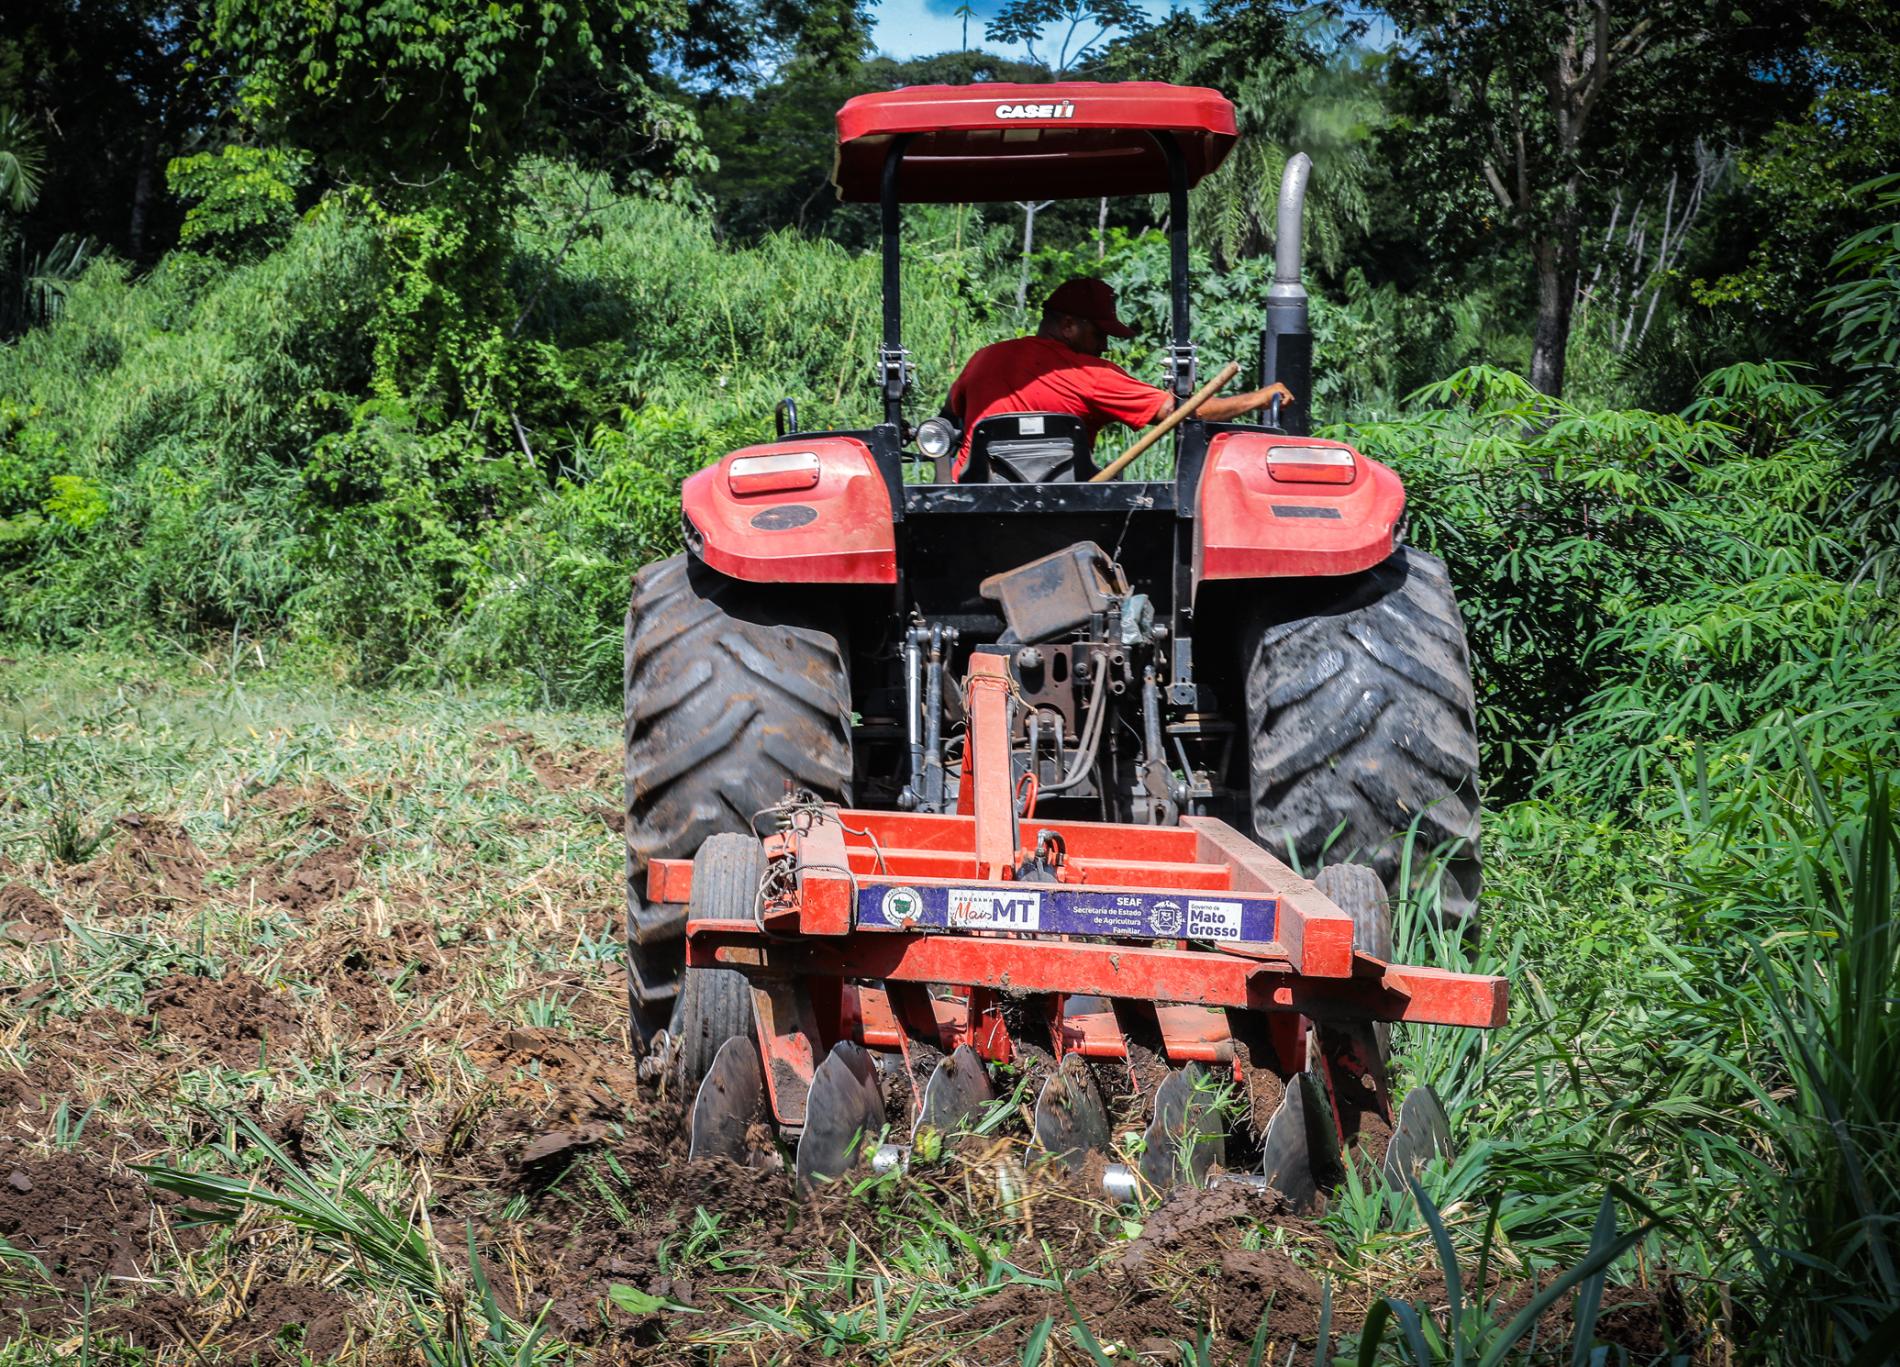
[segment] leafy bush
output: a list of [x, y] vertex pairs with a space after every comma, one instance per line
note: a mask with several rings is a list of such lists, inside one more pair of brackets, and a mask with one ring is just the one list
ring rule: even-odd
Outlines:
[[1852, 525], [1867, 550], [1866, 567], [1883, 587], [1893, 578], [1900, 553], [1900, 269], [1900, 175], [1888, 175], [1860, 187], [1861, 197], [1872, 199], [1878, 211], [1895, 219], [1858, 233], [1841, 246], [1830, 262], [1839, 278], [1821, 294], [1821, 310], [1830, 321], [1836, 345], [1831, 359], [1848, 373], [1848, 381], [1840, 410], [1857, 465], [1856, 513]]
[[174, 159], [167, 168], [167, 180], [174, 194], [196, 202], [186, 212], [178, 237], [182, 247], [207, 249], [229, 256], [248, 256], [279, 246], [295, 222], [297, 193], [309, 178], [309, 157], [293, 150], [226, 145], [214, 151]]
[[110, 506], [85, 535], [49, 519], [0, 556], [0, 628], [53, 642], [94, 632], [153, 626], [186, 634], [243, 626], [254, 633], [282, 623], [295, 583], [290, 543], [296, 532], [297, 473], [310, 443], [334, 422], [323, 396], [360, 386], [366, 373], [366, 239], [342, 216], [322, 212], [298, 227], [284, 249], [234, 269], [190, 253], [176, 253], [151, 275], [135, 282], [116, 262], [97, 262], [71, 289], [65, 317], [0, 351], [0, 384], [20, 416], [8, 424], [0, 467], [8, 472], [5, 515], [17, 529], [22, 510], [52, 498], [54, 475], [86, 480]]
[[1615, 802], [1648, 782], [1655, 762], [1775, 713], [1848, 705], [1838, 724], [1872, 736], [1892, 701], [1892, 605], [1850, 585], [1855, 562], [1841, 510], [1848, 479], [1847, 451], [1830, 429], [1832, 408], [1787, 365], [1736, 366], [1707, 377], [1700, 398], [1681, 416], [1625, 410], [1586, 411], [1538, 393], [1510, 373], [1474, 367], [1413, 396], [1426, 410], [1411, 417], [1334, 429], [1397, 468], [1407, 480], [1412, 540], [1446, 557], [1461, 591], [1478, 675], [1487, 760], [1503, 794], [1522, 795], [1533, 782], [1577, 788], [1597, 802]]

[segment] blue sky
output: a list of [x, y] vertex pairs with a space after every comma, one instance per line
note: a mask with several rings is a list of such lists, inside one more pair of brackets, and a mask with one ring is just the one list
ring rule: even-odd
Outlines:
[[[960, 0], [879, 0], [874, 19], [874, 37], [879, 50], [901, 59], [962, 48], [963, 20], [955, 15]], [[970, 46], [984, 48], [983, 30], [986, 20], [1001, 8], [1001, 0], [973, 0], [974, 17], [969, 22]], [[1166, 14], [1171, 7], [1169, 0], [1145, 0], [1144, 7], [1155, 18]], [[1018, 50], [1007, 55], [1022, 56]]]

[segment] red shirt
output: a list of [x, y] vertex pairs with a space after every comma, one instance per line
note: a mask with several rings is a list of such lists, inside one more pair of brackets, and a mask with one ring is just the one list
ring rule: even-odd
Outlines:
[[960, 479], [968, 458], [969, 436], [982, 419], [1000, 414], [1030, 412], [1064, 413], [1082, 419], [1092, 438], [1111, 421], [1139, 428], [1157, 419], [1173, 397], [1165, 390], [1141, 382], [1110, 361], [1078, 352], [1058, 339], [1030, 336], [1002, 341], [979, 349], [970, 359], [950, 390], [950, 407], [962, 422], [966, 437], [953, 466], [952, 479]]

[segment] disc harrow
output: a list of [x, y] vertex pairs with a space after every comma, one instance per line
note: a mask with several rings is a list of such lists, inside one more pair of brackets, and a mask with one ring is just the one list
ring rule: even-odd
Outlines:
[[1414, 1086], [1394, 1108], [1384, 1039], [1389, 1022], [1496, 1028], [1506, 1016], [1505, 979], [1390, 963], [1391, 922], [1375, 875], [1344, 865], [1308, 882], [1221, 821], [1190, 816], [1171, 827], [1035, 819], [1033, 785], [1012, 773], [1008, 742], [1013, 694], [1004, 657], [977, 652], [967, 677], [968, 740], [955, 814], [854, 811], [796, 795], [776, 810], [778, 828], [762, 837], [765, 871], [748, 898], [734, 868], [758, 868], [759, 839], [715, 835], [692, 861], [653, 861], [648, 901], [685, 904], [688, 970], [736, 970], [750, 985], [755, 1030], [720, 1041], [690, 1108], [690, 1152], [763, 1168], [790, 1167], [801, 1190], [862, 1165], [882, 1171], [936, 1161], [968, 1133], [1001, 1124], [1031, 1095], [1030, 1154], [1096, 1176], [1109, 1197], [1123, 1201], [1182, 1182], [1245, 1181], [1275, 1186], [1298, 1210], [1316, 1207], [1356, 1153], [1396, 1184], [1451, 1144], [1444, 1109], [1429, 1086]]

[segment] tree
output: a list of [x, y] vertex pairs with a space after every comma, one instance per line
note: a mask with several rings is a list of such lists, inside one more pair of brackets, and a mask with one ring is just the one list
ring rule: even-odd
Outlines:
[[967, 51], [969, 47], [969, 23], [971, 18], [975, 17], [975, 10], [973, 5], [967, 2], [957, 6], [952, 12], [953, 16], [961, 19], [961, 38], [960, 45], [962, 49]]
[[1541, 392], [1560, 395], [1579, 273], [1581, 232], [1593, 199], [1618, 184], [1625, 167], [1689, 154], [1697, 134], [1738, 134], [1760, 128], [1805, 93], [1798, 54], [1805, 31], [1801, 6], [1766, 4], [1747, 15], [1717, 0], [1677, 0], [1612, 8], [1609, 0], [1494, 0], [1475, 6], [1450, 0], [1400, 0], [1382, 6], [1399, 28], [1412, 73], [1439, 98], [1420, 128], [1444, 160], [1479, 178], [1507, 229], [1528, 251], [1537, 290], [1530, 379]]
[[[256, 142], [310, 152], [326, 176], [350, 189], [349, 203], [373, 223], [383, 272], [372, 384], [381, 400], [413, 402], [424, 412], [488, 427], [487, 435], [527, 450], [507, 399], [525, 369], [514, 364], [523, 312], [509, 291], [507, 218], [522, 157], [542, 149], [571, 150], [574, 138], [661, 176], [697, 168], [691, 114], [656, 75], [678, 35], [682, 12], [665, 0], [337, 0], [207, 0], [199, 49], [221, 72], [225, 95]], [[719, 50], [710, 44], [694, 53], [702, 61]]]
[[1835, 253], [1831, 264], [1839, 278], [1822, 293], [1821, 306], [1833, 336], [1833, 359], [1847, 377], [1840, 405], [1841, 426], [1857, 467], [1856, 511], [1851, 525], [1867, 555], [1863, 569], [1884, 592], [1900, 570], [1900, 173], [1891, 173], [1858, 188], [1857, 197], [1868, 202], [1881, 222], [1853, 236]]
[[11, 108], [0, 107], [0, 207], [14, 215], [27, 212], [37, 200], [44, 167], [44, 141], [38, 130], [27, 119]]
[[1349, 244], [1364, 232], [1369, 216], [1369, 185], [1383, 172], [1374, 154], [1375, 138], [1388, 120], [1380, 59], [1359, 44], [1362, 26], [1343, 24], [1321, 8], [1293, 19], [1276, 9], [1235, 0], [1212, 0], [1204, 22], [1179, 12], [1135, 37], [1116, 44], [1100, 64], [1107, 79], [1146, 79], [1219, 88], [1234, 102], [1240, 139], [1219, 169], [1196, 189], [1192, 226], [1194, 238], [1220, 268], [1273, 250], [1280, 180], [1288, 159], [1305, 151], [1314, 161], [1315, 186], [1306, 208], [1306, 237], [1311, 253], [1331, 273], [1341, 270]]
[[335, 0], [319, 6], [300, 0], [208, 0], [208, 27], [202, 46], [228, 65], [231, 100], [259, 132], [316, 154], [335, 174], [401, 199], [452, 173], [492, 184], [528, 147], [549, 111], [539, 97], [545, 82], [564, 72], [583, 73], [629, 103], [656, 98], [645, 80], [677, 14], [664, 0], [499, 0], [482, 6], [453, 0]]
[[1812, 299], [1833, 278], [1829, 260], [1839, 242], [1878, 223], [1874, 198], [1857, 189], [1900, 164], [1900, 5], [1893, 0], [1823, 0], [1807, 39], [1813, 62], [1824, 77], [1809, 106], [1785, 117], [1739, 160], [1742, 191], [1734, 208], [1739, 222], [1727, 225], [1731, 252], [1746, 259], [1719, 263], [1695, 284], [1701, 303], [1735, 306], [1764, 330], [1763, 344], [1777, 348], [1767, 354], [1797, 354], [1812, 347], [1811, 315], [1788, 307], [1789, 301]]
[[217, 135], [207, 63], [193, 63], [191, 48], [199, 13], [191, 0], [9, 0], [0, 6], [0, 85], [8, 105], [40, 131], [47, 163], [32, 216], [21, 227], [28, 252], [44, 253], [60, 240], [93, 239], [137, 260], [149, 261], [170, 246], [179, 210], [165, 195], [164, 167], [194, 143]]
[[821, 232], [857, 246], [875, 238], [875, 206], [839, 206], [829, 181], [836, 148], [836, 110], [849, 98], [862, 92], [928, 84], [964, 85], [987, 81], [1034, 81], [1047, 75], [1040, 68], [984, 51], [955, 51], [901, 62], [883, 56], [834, 68], [798, 60], [781, 72], [778, 78], [754, 90], [721, 90], [700, 96], [697, 109], [709, 150], [718, 158], [718, 168], [701, 178], [723, 228], [751, 237], [786, 226]]
[[796, 64], [808, 70], [840, 71], [861, 60], [870, 47], [868, 0], [702, 0], [688, 8], [688, 18], [675, 46], [675, 55], [690, 76], [703, 76], [721, 89], [750, 91], [785, 78]]
[[[1133, 0], [1009, 0], [985, 28], [987, 38], [999, 43], [1021, 43], [1029, 61], [1046, 67], [1051, 75], [1059, 79], [1097, 54], [1098, 46], [1115, 35], [1136, 33], [1147, 25], [1146, 15]], [[1055, 51], [1046, 57], [1035, 50], [1039, 42], [1055, 44]]]
[[1019, 278], [1015, 302], [1019, 310], [1026, 307], [1031, 258], [1034, 250], [1034, 228], [1038, 213], [1054, 204], [1054, 200], [1017, 201], [1015, 206], [1024, 212], [1024, 225]]
[[96, 254], [92, 239], [71, 233], [62, 234], [47, 247], [29, 258], [22, 245], [21, 218], [37, 204], [47, 169], [43, 134], [34, 124], [12, 109], [0, 107], [0, 337], [10, 337], [30, 326], [49, 322], [62, 311], [65, 287], [80, 274]]

